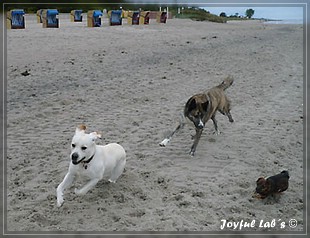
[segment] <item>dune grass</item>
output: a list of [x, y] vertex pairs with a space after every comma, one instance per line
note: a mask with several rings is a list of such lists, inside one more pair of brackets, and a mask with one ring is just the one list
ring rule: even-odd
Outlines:
[[177, 14], [176, 17], [179, 18], [188, 18], [197, 21], [208, 21], [220, 23], [226, 23], [227, 21], [228, 20], [224, 17], [221, 17], [210, 13], [203, 9], [195, 8], [188, 8], [182, 10], [181, 14]]

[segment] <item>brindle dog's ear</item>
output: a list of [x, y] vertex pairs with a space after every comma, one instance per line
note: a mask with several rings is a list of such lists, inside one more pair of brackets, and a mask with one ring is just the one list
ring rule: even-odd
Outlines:
[[188, 103], [188, 111], [190, 111], [194, 110], [197, 106], [195, 98], [191, 98], [188, 102], [187, 105]]
[[209, 101], [207, 101], [203, 103], [202, 106], [205, 111], [209, 110], [208, 109], [209, 103]]

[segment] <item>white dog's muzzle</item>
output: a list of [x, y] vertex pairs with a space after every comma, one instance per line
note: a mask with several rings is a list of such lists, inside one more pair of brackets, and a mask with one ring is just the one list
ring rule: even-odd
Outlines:
[[74, 153], [71, 155], [71, 159], [73, 164], [76, 165], [82, 162], [86, 157], [81, 158], [83, 159], [78, 160], [79, 156], [78, 153], [74, 152], [76, 153]]
[[[84, 157], [78, 161], [78, 157], [79, 157], [78, 153], [74, 152], [76, 153], [74, 153], [71, 155], [71, 159], [73, 164], [76, 165], [84, 161], [86, 157]], [[88, 163], [93, 159], [95, 154], [93, 155], [86, 161], [83, 163]]]

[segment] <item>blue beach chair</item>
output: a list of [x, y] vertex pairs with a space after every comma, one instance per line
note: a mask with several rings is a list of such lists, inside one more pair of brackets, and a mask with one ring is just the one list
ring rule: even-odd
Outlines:
[[94, 21], [94, 26], [96, 27], [100, 27], [101, 25], [101, 20], [102, 12], [99, 10], [95, 10], [93, 15]]
[[24, 15], [25, 13], [23, 9], [16, 9], [12, 10], [11, 9], [8, 13], [7, 11], [7, 28], [10, 29], [24, 29], [25, 27], [25, 20]]
[[110, 13], [110, 26], [117, 25], [122, 25], [122, 10], [112, 10]]
[[45, 9], [47, 10], [43, 10], [42, 17], [43, 27], [46, 28], [58, 28], [59, 26], [59, 22], [58, 15], [59, 13], [57, 9]]
[[70, 18], [72, 22], [82, 22], [82, 12], [84, 11], [80, 10], [72, 10], [70, 13]]
[[100, 10], [91, 10], [87, 12], [87, 26], [90, 27], [100, 27], [101, 25], [101, 18], [103, 14], [102, 13]]

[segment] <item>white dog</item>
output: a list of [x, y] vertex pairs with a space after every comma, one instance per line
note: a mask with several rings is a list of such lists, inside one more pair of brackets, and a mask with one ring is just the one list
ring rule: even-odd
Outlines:
[[98, 138], [101, 138], [101, 135], [95, 132], [89, 134], [85, 134], [86, 126], [82, 125], [76, 128], [75, 134], [72, 140], [70, 157], [71, 159], [68, 172], [57, 188], [57, 206], [59, 207], [64, 203], [63, 194], [64, 190], [70, 186], [74, 180], [76, 174], [81, 174], [90, 178], [90, 181], [85, 186], [80, 189], [75, 189], [75, 193], [78, 195], [84, 195], [92, 188], [104, 177], [108, 177], [110, 182], [114, 183], [123, 172], [126, 162], [126, 155], [125, 151], [121, 145], [114, 143], [109, 144], [104, 146], [96, 145], [94, 141]]

